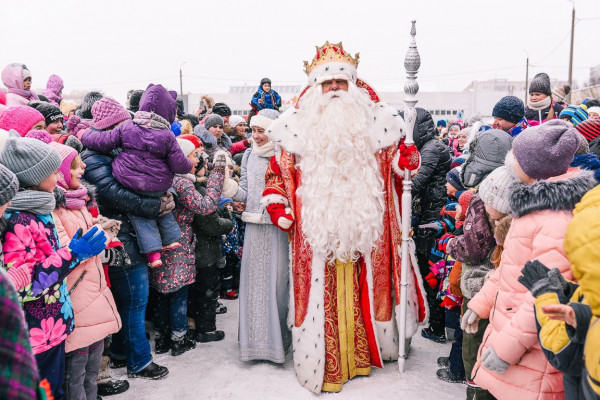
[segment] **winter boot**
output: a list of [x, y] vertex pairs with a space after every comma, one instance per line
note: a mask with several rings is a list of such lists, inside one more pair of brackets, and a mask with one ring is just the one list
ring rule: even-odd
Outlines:
[[460, 376], [455, 374], [448, 368], [449, 369], [443, 368], [439, 369], [438, 369], [436, 373], [438, 378], [439, 379], [446, 382], [453, 383], [466, 383], [465, 378], [464, 376]]
[[496, 398], [490, 393], [486, 390], [479, 388], [468, 386], [467, 389], [467, 394], [466, 399], [469, 400], [496, 400]]
[[216, 310], [216, 314], [223, 314], [227, 312], [227, 307], [222, 304], [223, 303], [217, 302], [218, 305]]
[[97, 385], [98, 390], [98, 394], [102, 396], [107, 396], [116, 395], [124, 392], [129, 389], [129, 382], [126, 380], [113, 380], [115, 379], [107, 381], [100, 383], [100, 381]]
[[138, 372], [132, 373], [134, 372], [128, 372], [128, 378], [141, 378], [153, 380], [157, 380], [162, 378], [166, 376], [169, 372], [167, 368], [159, 365], [153, 362], [151, 362], [147, 367], [142, 370]]
[[238, 296], [237, 292], [233, 289], [227, 289], [221, 296], [222, 299], [229, 300], [234, 300], [238, 298]]
[[127, 366], [127, 360], [125, 359], [121, 360], [121, 359], [110, 358], [109, 365], [111, 369], [115, 369], [124, 368]]
[[171, 339], [169, 335], [164, 333], [165, 332], [157, 332], [155, 338], [156, 336], [155, 343], [155, 353], [158, 354], [162, 354], [168, 352], [171, 348]]
[[178, 339], [173, 339], [171, 342], [171, 356], [178, 356], [188, 351], [196, 348], [196, 344], [195, 341], [188, 338], [186, 334], [184, 336]]
[[430, 327], [426, 327], [428, 328], [423, 328], [421, 332], [422, 337], [433, 341], [437, 343], [444, 343], [446, 342], [446, 338], [444, 334], [438, 335], [435, 333], [433, 331]]
[[449, 357], [439, 357], [437, 360], [437, 365], [441, 368], [443, 368], [448, 369], [450, 366], [450, 361]]
[[119, 380], [113, 379], [110, 373], [108, 365], [109, 361], [109, 356], [103, 356], [102, 358], [98, 376], [97, 381], [98, 395], [103, 396], [109, 396], [119, 394], [124, 392], [129, 389], [129, 382], [126, 380]]
[[216, 330], [212, 332], [196, 332], [196, 336], [195, 338], [196, 342], [206, 343], [207, 342], [219, 341], [223, 339], [225, 335], [223, 331], [217, 330]]

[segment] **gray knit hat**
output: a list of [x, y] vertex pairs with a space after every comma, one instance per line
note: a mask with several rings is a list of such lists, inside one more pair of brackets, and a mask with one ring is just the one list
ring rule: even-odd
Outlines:
[[550, 77], [545, 73], [538, 73], [533, 79], [530, 84], [528, 93], [536, 92], [545, 94], [548, 96], [552, 96]]
[[57, 171], [62, 162], [60, 155], [54, 148], [39, 140], [31, 138], [9, 138], [6, 143], [1, 155], [2, 163], [11, 171], [15, 174], [19, 181], [21, 187], [27, 188], [37, 185], [53, 173]]
[[513, 152], [515, 159], [525, 174], [534, 179], [546, 179], [566, 173], [573, 159], [579, 143], [577, 130], [569, 122], [554, 119], [540, 125], [526, 129], [513, 140]]
[[509, 199], [512, 185], [517, 181], [515, 179], [510, 173], [506, 166], [501, 166], [489, 174], [482, 182], [479, 187], [478, 195], [485, 204], [490, 206], [502, 214], [508, 214], [510, 211]]
[[222, 117], [220, 115], [216, 114], [211, 114], [206, 118], [204, 126], [206, 130], [210, 130], [208, 129], [216, 125], [220, 125], [224, 128], [224, 121]]
[[7, 168], [0, 164], [0, 206], [7, 204], [15, 195], [19, 187], [19, 183], [17, 178], [14, 173]]

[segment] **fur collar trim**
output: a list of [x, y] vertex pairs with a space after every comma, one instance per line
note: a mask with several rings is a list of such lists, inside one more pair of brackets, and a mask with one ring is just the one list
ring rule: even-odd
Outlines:
[[541, 180], [531, 185], [527, 185], [522, 183], [516, 183], [513, 188], [510, 198], [510, 206], [513, 214], [517, 217], [521, 217], [534, 212], [546, 210], [565, 211], [572, 211], [584, 195], [597, 184], [592, 172], [582, 170], [577, 173], [577, 175], [569, 177], [569, 173], [566, 174], [565, 179], [559, 180]]
[[[375, 104], [374, 113], [374, 123], [370, 126], [369, 136], [373, 145], [373, 149], [377, 151], [398, 143], [405, 135], [405, 124], [403, 119], [398, 110], [387, 104], [382, 102]], [[276, 120], [271, 125], [266, 133], [270, 140], [278, 147], [282, 147], [289, 152], [295, 154], [302, 156], [301, 123], [303, 110], [292, 108], [286, 111]]]

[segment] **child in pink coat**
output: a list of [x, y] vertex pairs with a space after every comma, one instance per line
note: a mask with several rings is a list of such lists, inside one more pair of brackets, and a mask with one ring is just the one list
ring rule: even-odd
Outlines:
[[534, 299], [527, 288], [517, 281], [526, 262], [535, 259], [552, 268], [558, 268], [566, 279], [573, 279], [563, 245], [564, 236], [575, 205], [587, 191], [597, 184], [589, 172], [569, 168], [578, 144], [577, 133], [573, 127], [563, 121], [553, 120], [537, 127], [527, 129], [514, 139], [512, 151], [507, 156], [507, 167], [521, 181], [513, 187], [510, 199], [510, 206], [514, 218], [506, 238], [500, 264], [495, 273], [469, 303], [461, 324], [466, 333], [477, 332], [479, 319], [488, 318], [490, 322], [479, 349], [478, 359], [472, 371], [472, 380], [499, 399], [562, 399], [564, 395], [561, 373], [549, 364], [539, 345], [534, 314]]

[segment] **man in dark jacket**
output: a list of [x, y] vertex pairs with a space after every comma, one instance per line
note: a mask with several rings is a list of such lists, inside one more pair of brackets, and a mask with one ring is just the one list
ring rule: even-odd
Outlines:
[[123, 324], [122, 329], [114, 335], [111, 347], [111, 364], [112, 368], [127, 367], [128, 378], [140, 377], [148, 379], [160, 379], [168, 374], [168, 369], [153, 362], [150, 345], [145, 333], [145, 312], [148, 301], [149, 287], [147, 259], [140, 253], [135, 232], [126, 214], [133, 214], [148, 218], [158, 218], [161, 213], [168, 212], [174, 208], [173, 199], [145, 197], [128, 190], [117, 182], [112, 175], [112, 166], [113, 156], [86, 149], [82, 154], [82, 159], [86, 165], [84, 179], [95, 186], [101, 214], [106, 217], [121, 221], [121, 227], [118, 235], [131, 261], [131, 266], [113, 266], [110, 270], [111, 289]]
[[[417, 108], [417, 117], [413, 133], [413, 139], [421, 157], [421, 164], [418, 174], [412, 179], [413, 213], [413, 227], [438, 220], [446, 198], [446, 175], [450, 169], [451, 157], [449, 148], [437, 138], [435, 124], [430, 114], [422, 108]], [[432, 288], [425, 284], [430, 313], [430, 326], [422, 330], [422, 335], [429, 339], [440, 342], [445, 341], [444, 326], [444, 310], [439, 299], [437, 299], [437, 290]], [[418, 228], [414, 237], [416, 246], [419, 268], [423, 278], [430, 273], [429, 256], [429, 251], [435, 239], [420, 234]], [[404, 113], [400, 114], [404, 117]]]
[[[195, 261], [197, 273], [196, 280], [189, 288], [188, 316], [195, 320], [195, 329], [189, 329], [189, 336], [198, 342], [205, 342], [218, 341], [224, 339], [224, 332], [216, 329], [216, 316], [220, 287], [220, 277], [219, 262], [222, 258], [220, 240], [222, 235], [230, 234], [234, 227], [231, 218], [221, 218], [216, 210], [211, 214], [204, 216], [197, 215], [194, 219], [192, 227], [196, 235], [195, 256]], [[197, 190], [204, 196], [206, 192], [206, 188], [200, 184], [196, 184]]]

